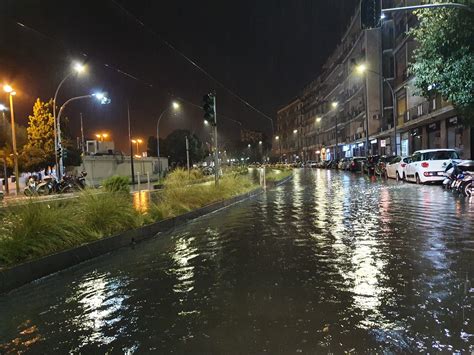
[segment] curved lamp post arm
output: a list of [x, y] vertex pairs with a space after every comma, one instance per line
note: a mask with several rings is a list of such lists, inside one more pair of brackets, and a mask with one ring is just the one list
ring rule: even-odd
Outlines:
[[[58, 114], [57, 119], [57, 130], [58, 148], [62, 148], [61, 142], [61, 138], [60, 119], [62, 114], [66, 106], [70, 103], [74, 101], [91, 98], [95, 95], [90, 94], [89, 95], [85, 95], [76, 97], [74, 97], [66, 101], [61, 107]], [[62, 154], [61, 154], [59, 165], [58, 178], [61, 179], [64, 165]], [[55, 154], [56, 156], [56, 151]]]
[[157, 138], [157, 154], [159, 160], [160, 158], [159, 139], [159, 125], [161, 120], [165, 113], [167, 113], [170, 109], [171, 108], [167, 108], [161, 113], [157, 121], [157, 126], [156, 130]]

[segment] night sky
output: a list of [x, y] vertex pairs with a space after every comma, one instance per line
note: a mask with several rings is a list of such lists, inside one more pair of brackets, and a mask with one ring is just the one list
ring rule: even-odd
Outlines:
[[[79, 113], [83, 112], [86, 137], [100, 131], [110, 132], [120, 149], [125, 149], [127, 138], [126, 106], [130, 101], [133, 136], [146, 138], [155, 133], [157, 117], [176, 95], [200, 106], [203, 95], [211, 89], [217, 89], [218, 113], [243, 122], [243, 128], [262, 130], [270, 134], [270, 122], [241, 103], [164, 44], [161, 39], [167, 41], [208, 71], [212, 76], [267, 115], [274, 118], [278, 108], [296, 96], [303, 86], [318, 75], [325, 60], [337, 44], [355, 8], [356, 0], [328, 0], [193, 1], [116, 0], [47, 1], [33, 0], [0, 0], [0, 82], [10, 82], [17, 92], [16, 103], [17, 121], [25, 125], [35, 99], [52, 97], [59, 82], [69, 72], [71, 60], [87, 61], [88, 74], [68, 80], [60, 93], [59, 104], [71, 97], [90, 93], [96, 90], [106, 90], [113, 102], [103, 107], [92, 100], [71, 104], [65, 112], [70, 119], [73, 136], [79, 134]], [[178, 115], [164, 117], [161, 124], [161, 138], [175, 128], [187, 128], [199, 134], [205, 140], [207, 136], [200, 109], [185, 104]], [[221, 119], [220, 132], [227, 139], [237, 139], [240, 127], [228, 120]], [[121, 10], [117, 4], [121, 5], [144, 23], [145, 28]], [[0, 102], [6, 102], [6, 96], [0, 96]], [[29, 27], [21, 27], [15, 23], [19, 22]], [[134, 77], [119, 73], [118, 69]]]

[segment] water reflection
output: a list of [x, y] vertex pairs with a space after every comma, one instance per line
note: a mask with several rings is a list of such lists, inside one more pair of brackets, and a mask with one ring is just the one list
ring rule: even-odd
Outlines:
[[140, 212], [141, 213], [147, 213], [150, 207], [150, 191], [148, 190], [140, 190], [142, 191], [134, 192], [133, 195], [133, 205], [136, 211]]
[[[269, 191], [264, 195], [200, 219], [132, 249], [125, 249], [0, 297], [0, 332], [1, 351], [18, 352], [27, 348], [38, 353], [104, 353], [108, 352], [167, 353], [358, 353], [449, 352], [468, 353], [474, 342], [473, 310], [474, 206], [443, 191], [437, 186], [425, 186], [369, 179], [363, 176], [332, 171], [307, 169], [298, 171], [292, 181]], [[150, 196], [144, 193], [134, 195], [134, 206], [140, 210]]]

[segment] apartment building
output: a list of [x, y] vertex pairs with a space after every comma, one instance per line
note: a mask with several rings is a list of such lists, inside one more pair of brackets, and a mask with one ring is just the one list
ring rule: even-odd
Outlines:
[[277, 111], [277, 125], [278, 139], [275, 139], [273, 143], [273, 155], [279, 158], [280, 161], [294, 162], [303, 160], [302, 154], [303, 144], [302, 133], [303, 123], [301, 111], [302, 105], [301, 99], [297, 98]]
[[[322, 74], [303, 88], [298, 97], [277, 113], [277, 135], [287, 138], [282, 140], [285, 153], [296, 155], [302, 160], [326, 160], [370, 154], [399, 155], [410, 155], [417, 149], [454, 147], [460, 150], [464, 158], [470, 158], [472, 150], [472, 130], [465, 127], [451, 105], [438, 96], [426, 98], [417, 96], [413, 81], [407, 70], [417, 44], [409, 35], [410, 28], [417, 25], [417, 18], [409, 11], [397, 12], [384, 18], [373, 28], [365, 28], [362, 1], [339, 44], [323, 66]], [[407, 0], [384, 0], [383, 8], [413, 5], [417, 1]], [[288, 109], [294, 119], [289, 119]]]

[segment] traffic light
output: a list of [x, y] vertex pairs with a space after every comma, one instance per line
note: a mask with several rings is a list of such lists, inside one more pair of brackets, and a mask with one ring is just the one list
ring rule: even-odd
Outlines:
[[60, 159], [62, 155], [62, 148], [60, 147], [58, 147], [56, 153], [57, 158]]
[[362, 28], [365, 29], [375, 28], [380, 26], [380, 21], [382, 13], [381, 12], [382, 7], [381, 4], [381, 0], [363, 0], [360, 5], [361, 7], [361, 20]]
[[63, 149], [62, 152], [62, 156], [63, 160], [66, 160], [68, 157], [68, 151], [67, 149]]
[[208, 93], [203, 97], [203, 101], [204, 119], [206, 120], [212, 125], [216, 125], [216, 98], [214, 93]]

